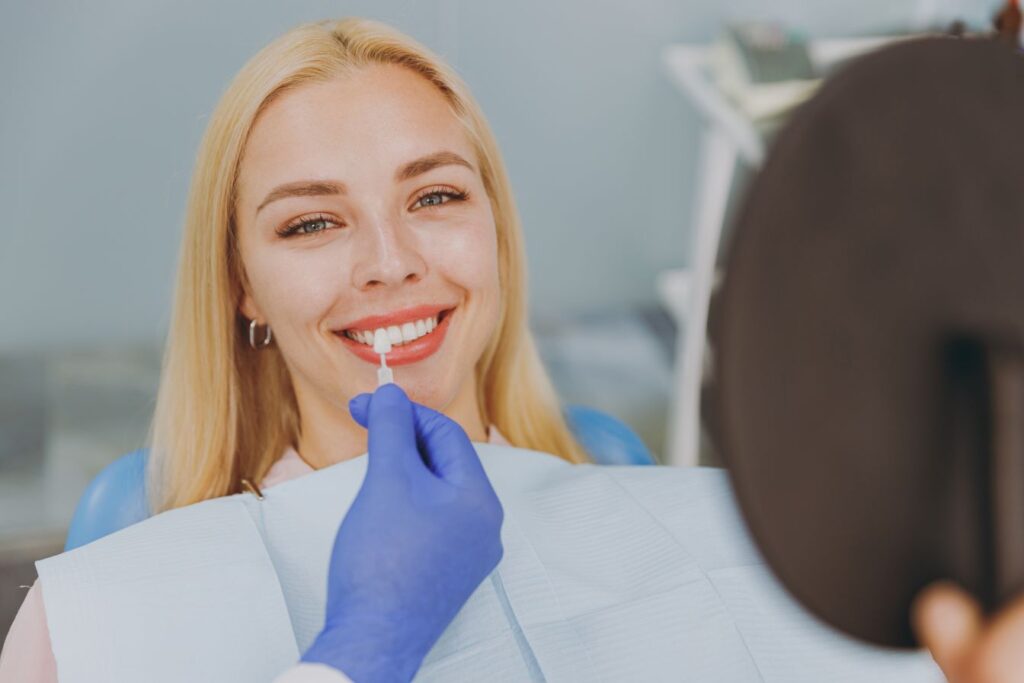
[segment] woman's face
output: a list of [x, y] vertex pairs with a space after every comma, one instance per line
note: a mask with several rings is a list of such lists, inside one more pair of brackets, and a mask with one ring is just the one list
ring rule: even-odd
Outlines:
[[374, 329], [389, 329], [394, 348], [387, 356], [396, 381], [414, 400], [441, 410], [456, 400], [476, 402], [473, 369], [497, 323], [500, 299], [495, 222], [472, 145], [441, 93], [422, 77], [400, 66], [371, 66], [329, 82], [303, 85], [280, 96], [263, 111], [251, 132], [240, 167], [236, 217], [241, 258], [248, 281], [240, 309], [246, 317], [269, 325], [291, 373], [301, 410], [321, 413], [312, 405], [344, 412], [349, 398], [375, 389], [379, 356], [372, 351]]

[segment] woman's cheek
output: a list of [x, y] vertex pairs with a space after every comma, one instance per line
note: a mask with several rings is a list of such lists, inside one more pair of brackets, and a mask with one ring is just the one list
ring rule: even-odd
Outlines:
[[267, 314], [279, 319], [281, 324], [304, 326], [316, 323], [336, 302], [345, 274], [344, 269], [321, 258], [311, 258], [302, 259], [290, 257], [274, 259], [266, 264], [261, 281], [264, 298], [274, 309]]
[[449, 233], [443, 256], [449, 273], [458, 273], [457, 282], [467, 289], [476, 290], [492, 288], [497, 281], [497, 242], [493, 222], [475, 221], [463, 225]]

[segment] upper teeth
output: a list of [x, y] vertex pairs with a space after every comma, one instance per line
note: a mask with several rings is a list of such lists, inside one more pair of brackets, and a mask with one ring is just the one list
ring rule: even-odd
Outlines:
[[[415, 340], [434, 330], [438, 322], [438, 316], [405, 323], [400, 326], [391, 326], [384, 328], [379, 328], [387, 334], [392, 345], [404, 344]], [[374, 336], [377, 330], [346, 330], [345, 335], [356, 341], [370, 346], [374, 345]]]

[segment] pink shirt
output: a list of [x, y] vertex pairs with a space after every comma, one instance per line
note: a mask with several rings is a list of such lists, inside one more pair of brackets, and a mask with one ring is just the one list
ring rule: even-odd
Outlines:
[[[58, 683], [56, 664], [52, 650], [40, 584], [36, 581], [31, 588], [17, 614], [0, 653], [0, 683]], [[261, 484], [262, 489], [270, 487], [314, 471], [299, 455], [294, 448], [289, 447], [268, 472]], [[349, 679], [321, 665], [300, 665], [288, 671], [277, 680], [281, 683], [341, 683]], [[489, 443], [500, 445], [510, 445], [493, 424], [489, 430]]]

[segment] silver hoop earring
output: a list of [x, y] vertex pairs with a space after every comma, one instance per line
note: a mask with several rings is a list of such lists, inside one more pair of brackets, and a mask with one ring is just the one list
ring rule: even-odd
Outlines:
[[257, 322], [254, 318], [250, 323], [249, 330], [249, 342], [252, 349], [259, 349], [267, 347], [272, 342], [272, 333], [269, 325], [266, 326], [265, 336], [261, 343], [257, 344], [256, 335]]

